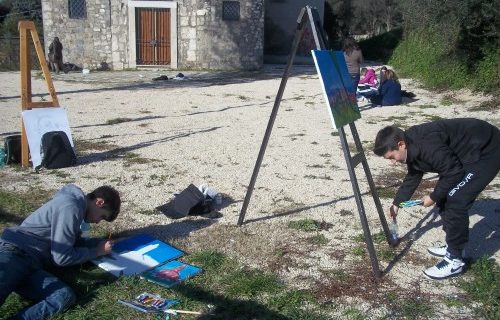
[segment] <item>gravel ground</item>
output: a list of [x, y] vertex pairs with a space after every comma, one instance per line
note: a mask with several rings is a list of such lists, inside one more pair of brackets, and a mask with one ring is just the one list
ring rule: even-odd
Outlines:
[[[177, 72], [159, 70], [63, 74], [55, 76], [54, 83], [60, 103], [66, 110], [79, 158], [78, 166], [37, 174], [5, 166], [0, 172], [2, 188], [10, 190], [28, 190], [33, 187], [56, 190], [67, 183], [75, 183], [87, 191], [103, 184], [110, 184], [120, 190], [124, 201], [123, 210], [115, 224], [103, 227], [125, 232], [149, 232], [186, 250], [209, 249], [221, 250], [248, 264], [276, 272], [291, 286], [316, 289], [328, 270], [344, 270], [350, 273], [357, 267], [364, 276], [357, 294], [350, 295], [358, 305], [382, 315], [384, 308], [374, 305], [372, 298], [359, 292], [369, 291], [370, 266], [368, 258], [361, 259], [352, 253], [360, 243], [352, 239], [362, 233], [352, 189], [337, 130], [332, 127], [318, 79], [313, 66], [293, 67], [246, 216], [247, 223], [242, 227], [235, 227], [280, 82], [284, 67], [269, 65], [261, 72], [184, 72], [186, 80], [151, 81], [160, 75], [175, 76]], [[438, 118], [476, 117], [500, 125], [498, 112], [470, 111], [492, 97], [462, 92], [429, 92], [410, 79], [401, 79], [403, 88], [416, 94], [415, 100], [406, 99], [403, 106], [372, 108], [361, 102], [362, 118], [355, 122], [376, 184], [397, 185], [402, 177], [403, 167], [393, 167], [385, 160], [377, 157], [370, 151], [376, 132], [384, 126], [395, 123], [405, 127]], [[405, 209], [399, 217], [400, 234], [415, 240], [403, 242], [398, 249], [399, 258], [379, 263], [386, 272], [380, 286], [393, 285], [428, 295], [453, 296], [460, 293], [453, 280], [435, 282], [423, 279], [422, 270], [437, 261], [426, 255], [426, 247], [444, 239], [440, 218], [426, 208]], [[465, 252], [471, 257], [492, 256], [498, 261], [500, 242], [498, 235], [500, 181], [497, 176], [471, 210], [471, 241]], [[225, 195], [219, 219], [195, 216], [173, 221], [155, 210], [191, 183], [196, 185], [207, 184]], [[0, 72], [0, 91], [1, 137], [17, 132], [20, 126], [19, 72]], [[356, 170], [372, 234], [380, 231], [380, 224], [362, 169]], [[324, 221], [324, 229], [317, 233], [307, 233], [288, 228], [289, 221], [307, 218]], [[32, 83], [34, 100], [49, 99], [44, 81], [35, 76]], [[470, 310], [444, 307], [443, 316], [470, 315]], [[391, 198], [380, 198], [384, 208], [390, 204]], [[318, 244], [314, 237], [320, 235], [327, 244]]]

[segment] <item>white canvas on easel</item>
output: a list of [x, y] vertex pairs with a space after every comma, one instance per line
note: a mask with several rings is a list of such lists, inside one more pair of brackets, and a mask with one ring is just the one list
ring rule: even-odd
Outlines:
[[22, 116], [28, 142], [33, 167], [36, 167], [41, 164], [42, 159], [41, 158], [40, 151], [41, 139], [44, 133], [52, 131], [63, 131], [67, 135], [72, 147], [74, 147], [74, 145], [67, 117], [66, 112], [63, 108], [55, 108], [37, 108], [30, 110], [22, 111]]

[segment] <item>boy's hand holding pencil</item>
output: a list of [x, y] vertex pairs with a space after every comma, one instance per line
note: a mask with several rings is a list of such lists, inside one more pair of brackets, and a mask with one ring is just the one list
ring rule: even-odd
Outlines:
[[114, 242], [112, 239], [112, 235], [111, 232], [110, 232], [107, 240], [101, 241], [97, 247], [97, 255], [99, 256], [106, 255], [111, 253]]

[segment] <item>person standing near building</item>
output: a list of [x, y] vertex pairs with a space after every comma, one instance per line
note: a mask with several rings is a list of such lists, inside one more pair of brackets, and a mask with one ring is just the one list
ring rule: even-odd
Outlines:
[[360, 80], [360, 67], [363, 62], [364, 64], [364, 59], [361, 50], [356, 42], [353, 38], [349, 37], [344, 41], [343, 46], [343, 51], [348, 70], [352, 80], [354, 90], [357, 91], [357, 86]]
[[50, 44], [49, 49], [49, 61], [52, 71], [55, 71], [58, 75], [60, 72], [60, 70], [64, 70], [63, 61], [63, 53], [62, 55], [63, 46], [58, 37], [54, 37], [54, 41]]

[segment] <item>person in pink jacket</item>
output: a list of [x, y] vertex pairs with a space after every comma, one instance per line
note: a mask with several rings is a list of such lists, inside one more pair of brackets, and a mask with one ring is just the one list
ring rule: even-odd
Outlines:
[[372, 69], [363, 67], [361, 70], [361, 74], [362, 78], [359, 82], [359, 84], [365, 84], [374, 87], [378, 85], [377, 77], [375, 71]]

